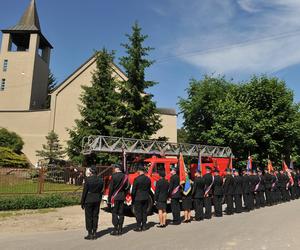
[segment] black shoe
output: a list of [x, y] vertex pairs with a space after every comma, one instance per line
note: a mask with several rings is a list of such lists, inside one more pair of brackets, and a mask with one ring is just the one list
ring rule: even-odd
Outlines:
[[115, 229], [109, 233], [111, 234], [109, 235], [117, 236], [118, 235], [118, 231]]
[[182, 223], [179, 221], [174, 221], [170, 222], [170, 225], [180, 225]]
[[118, 235], [122, 235], [123, 233], [123, 226], [119, 226], [118, 231]]
[[140, 227], [138, 227], [133, 230], [136, 232], [141, 232], [142, 230], [142, 228]]
[[88, 234], [88, 235], [84, 237], [84, 239], [89, 240], [93, 240], [94, 239], [92, 234]]
[[158, 223], [157, 228], [164, 228], [166, 226], [159, 224]]
[[145, 225], [142, 226], [142, 231], [144, 231], [148, 230], [148, 227]]

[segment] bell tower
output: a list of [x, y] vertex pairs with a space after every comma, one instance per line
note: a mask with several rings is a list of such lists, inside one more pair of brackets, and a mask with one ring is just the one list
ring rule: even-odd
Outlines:
[[43, 109], [45, 106], [47, 95], [48, 78], [49, 72], [50, 55], [52, 46], [43, 35], [40, 26], [35, 0], [31, 0], [30, 4], [21, 18], [18, 24], [7, 29], [2, 30], [3, 34], [0, 55], [0, 111], [6, 110], [15, 111], [25, 111]]

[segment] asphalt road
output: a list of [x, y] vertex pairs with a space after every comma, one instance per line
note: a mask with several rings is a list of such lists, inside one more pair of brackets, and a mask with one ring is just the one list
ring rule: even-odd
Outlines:
[[164, 229], [157, 228], [154, 224], [157, 220], [156, 216], [152, 216], [149, 223], [151, 227], [147, 232], [136, 232], [132, 231], [134, 224], [128, 225], [125, 229], [125, 234], [119, 237], [109, 236], [110, 229], [103, 229], [100, 225], [99, 239], [92, 241], [87, 241], [82, 238], [86, 232], [82, 230], [20, 234], [10, 234], [2, 233], [0, 236], [0, 249], [7, 249], [74, 249], [107, 249], [111, 250], [118, 249], [161, 249], [165, 250], [169, 249], [176, 250], [190, 249], [213, 250], [223, 249], [254, 250], [300, 249], [300, 200], [297, 200], [271, 207], [262, 208], [249, 213], [245, 213], [208, 220], [175, 226], [171, 225]]

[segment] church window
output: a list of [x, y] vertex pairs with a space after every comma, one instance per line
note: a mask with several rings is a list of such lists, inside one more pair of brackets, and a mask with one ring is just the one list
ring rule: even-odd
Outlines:
[[5, 87], [6, 81], [5, 79], [2, 79], [0, 87], [0, 91], [4, 91]]
[[8, 61], [9, 60], [5, 59], [3, 65], [3, 71], [6, 72], [8, 68]]

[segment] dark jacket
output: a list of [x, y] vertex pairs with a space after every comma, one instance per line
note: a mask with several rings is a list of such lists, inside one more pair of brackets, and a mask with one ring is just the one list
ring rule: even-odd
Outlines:
[[242, 184], [243, 194], [249, 194], [250, 192], [250, 185], [251, 187], [250, 180], [250, 176], [246, 174], [242, 176], [242, 180], [243, 182]]
[[[170, 197], [174, 199], [179, 199], [181, 198], [181, 194], [180, 181], [179, 177], [176, 173], [175, 175], [173, 175], [170, 179], [169, 193], [169, 197]], [[174, 189], [178, 187], [179, 185], [179, 188], [177, 192], [173, 194], [172, 193]]]
[[273, 180], [273, 176], [269, 173], [265, 173], [264, 178], [264, 182], [265, 188], [266, 190], [270, 190], [272, 186]]
[[167, 202], [167, 201], [169, 194], [169, 185], [168, 181], [164, 178], [159, 179], [156, 184], [155, 196], [154, 198], [156, 202]]
[[284, 189], [286, 188], [286, 183], [287, 185], [285, 174], [283, 174], [279, 173], [278, 176], [278, 182], [279, 188]]
[[217, 196], [223, 195], [223, 180], [221, 176], [217, 175], [218, 176], [214, 176], [213, 192], [214, 195], [219, 195]]
[[132, 195], [133, 201], [141, 201], [148, 200], [150, 194], [151, 188], [151, 181], [148, 177], [143, 174], [141, 175], [139, 175], [134, 181], [132, 191]]
[[255, 192], [259, 191], [254, 189], [256, 189], [256, 185], [260, 182], [260, 180], [258, 176], [259, 175], [253, 175], [250, 177], [251, 187], [251, 192]]
[[265, 177], [262, 175], [258, 175], [259, 181], [260, 179], [258, 190], [258, 191], [262, 192], [260, 191], [265, 191]]
[[111, 198], [119, 189], [119, 191], [115, 197], [114, 199], [117, 201], [124, 201], [126, 197], [126, 194], [129, 188], [129, 184], [128, 179], [124, 184], [124, 181], [126, 177], [124, 173], [120, 172], [116, 173], [113, 173], [112, 176], [109, 188], [109, 194], [108, 201], [111, 202]]
[[213, 181], [212, 174], [210, 173], [208, 173], [203, 176], [203, 177], [205, 185], [204, 193], [209, 187], [210, 186], [211, 186], [210, 191], [209, 189], [208, 195], [212, 195], [212, 190], [213, 192], [212, 185], [213, 187], [212, 183]]
[[100, 202], [102, 198], [103, 190], [103, 183], [102, 178], [95, 175], [92, 176], [88, 177], [87, 177], [85, 182], [82, 195], [81, 202], [82, 205], [88, 203], [93, 203]]
[[242, 189], [243, 182], [243, 178], [240, 176], [235, 176], [233, 177], [234, 181], [234, 194], [237, 195], [241, 195], [243, 192], [243, 187]]
[[234, 193], [234, 180], [232, 175], [230, 174], [229, 174], [225, 176], [225, 180], [223, 186], [223, 190], [225, 195], [233, 195]]
[[203, 177], [199, 176], [201, 177], [195, 177], [193, 187], [192, 195], [194, 199], [204, 198], [202, 197], [204, 197], [204, 193], [205, 183]]

